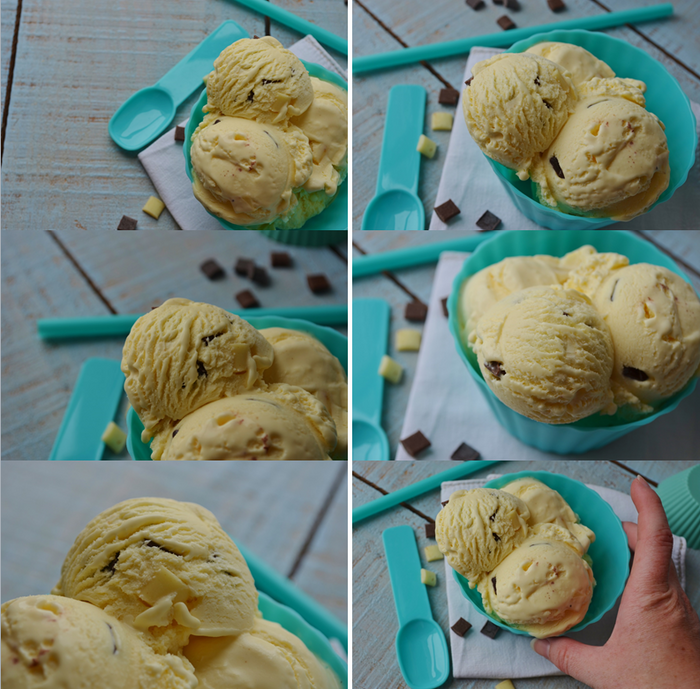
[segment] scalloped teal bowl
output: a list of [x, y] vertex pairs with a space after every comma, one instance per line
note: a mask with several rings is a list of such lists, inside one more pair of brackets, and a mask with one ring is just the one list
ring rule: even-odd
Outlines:
[[[293, 319], [275, 316], [267, 316], [263, 317], [251, 317], [244, 319], [258, 330], [266, 328], [277, 327], [290, 329], [308, 333], [320, 341], [340, 362], [347, 373], [348, 366], [348, 340], [344, 335], [330, 328], [299, 319]], [[142, 422], [132, 407], [129, 407], [127, 414], [127, 449], [132, 459], [139, 461], [151, 461], [150, 446], [141, 441], [141, 434], [144, 429]]]
[[[603, 33], [579, 30], [560, 31], [539, 34], [514, 44], [505, 52], [514, 53], [523, 52], [537, 43], [545, 41], [563, 42], [580, 46], [608, 64], [618, 76], [643, 80], [647, 86], [646, 98], [647, 110], [657, 115], [665, 125], [669, 149], [670, 177], [669, 185], [652, 208], [670, 199], [676, 190], [685, 182], [694, 162], [698, 140], [695, 118], [688, 98], [677, 81], [664, 66], [642, 50], [626, 42]], [[488, 161], [516, 208], [529, 219], [544, 227], [557, 230], [577, 230], [601, 228], [616, 222], [609, 218], [591, 218], [566, 214], [540, 204], [534, 196], [531, 181], [521, 182], [512, 170], [486, 157]]]
[[[613, 607], [623, 591], [630, 571], [630, 554], [627, 538], [620, 520], [615, 514], [610, 505], [593, 490], [584, 484], [566, 476], [542, 471], [536, 472], [524, 471], [505, 475], [486, 483], [484, 487], [499, 489], [511, 482], [523, 478], [535, 478], [561, 494], [580, 519], [581, 523], [593, 530], [596, 536], [588, 551], [593, 563], [592, 567], [596, 583], [590, 605], [584, 619], [566, 633], [581, 631], [589, 625], [599, 621]], [[496, 625], [513, 633], [529, 636], [528, 632], [504, 623], [496, 615], [490, 615], [484, 610], [481, 596], [476, 588], [470, 589], [466, 578], [454, 571], [454, 575], [463, 594], [478, 611], [489, 618]]]
[[578, 454], [600, 448], [672, 411], [695, 390], [697, 378], [693, 378], [680, 392], [664, 401], [654, 414], [630, 421], [624, 420], [619, 413], [613, 416], [594, 415], [571, 424], [551, 425], [532, 420], [511, 409], [499, 400], [484, 380], [473, 352], [462, 341], [460, 334], [464, 326], [459, 310], [459, 298], [462, 285], [466, 279], [480, 270], [507, 257], [543, 254], [561, 256], [586, 244], [591, 244], [600, 252], [616, 252], [627, 256], [632, 264], [644, 262], [668, 268], [692, 285], [690, 279], [669, 257], [645, 240], [628, 231], [612, 230], [591, 230], [572, 232], [554, 232], [539, 230], [502, 232], [487, 240], [468, 258], [454, 281], [448, 302], [449, 326], [459, 355], [500, 424], [512, 435], [524, 443], [543, 451], [559, 454]]
[[285, 629], [300, 638], [311, 652], [315, 655], [324, 663], [329, 666], [340, 680], [344, 688], [348, 687], [347, 674], [347, 663], [339, 657], [332, 647], [328, 639], [315, 628], [310, 625], [294, 610], [277, 602], [262, 592], [259, 592], [259, 607], [264, 619], [278, 623]]
[[[306, 222], [303, 228], [296, 230], [263, 230], [262, 233], [283, 243], [305, 246], [318, 246], [332, 244], [344, 241], [347, 237], [348, 221], [348, 186], [346, 178], [332, 203], [319, 214]], [[192, 135], [204, 116], [202, 109], [207, 103], [206, 89], [204, 89], [192, 109], [185, 131], [185, 139], [183, 147], [187, 177], [192, 181], [190, 149]], [[308, 62], [301, 60], [311, 76], [334, 84], [347, 91], [347, 83], [338, 75], [315, 63]], [[204, 209], [226, 229], [231, 230], [249, 230], [250, 228], [234, 225]]]

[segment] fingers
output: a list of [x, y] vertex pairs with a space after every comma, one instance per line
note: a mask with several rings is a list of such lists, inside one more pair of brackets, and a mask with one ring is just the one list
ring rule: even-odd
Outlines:
[[643, 478], [639, 477], [632, 482], [631, 496], [639, 514], [634, 547], [635, 555], [634, 563], [630, 580], [649, 587], [668, 586], [673, 539], [662, 504], [658, 496]]
[[534, 639], [531, 643], [533, 649], [540, 655], [548, 659], [563, 672], [587, 684], [592, 684], [599, 669], [601, 648], [586, 645], [565, 637], [560, 637], [551, 639], [539, 640]]
[[637, 524], [630, 522], [622, 522], [623, 528], [627, 536], [629, 547], [632, 552], [634, 552], [636, 548], [637, 538]]

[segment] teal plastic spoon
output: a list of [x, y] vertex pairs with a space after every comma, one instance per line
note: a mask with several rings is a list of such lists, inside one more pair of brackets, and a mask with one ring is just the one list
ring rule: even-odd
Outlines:
[[136, 151], [143, 148], [164, 132], [171, 123], [178, 107], [202, 84], [202, 78], [213, 69], [213, 63], [223, 49], [235, 41], [249, 36], [246, 30], [234, 21], [227, 21], [223, 23], [153, 86], [142, 89], [133, 94], [127, 101], [123, 103], [110, 120], [108, 129], [111, 137], [117, 145], [128, 151]]
[[425, 230], [425, 215], [422, 202], [417, 195], [421, 155], [416, 149], [424, 124], [426, 89], [417, 85], [400, 85], [392, 88], [389, 95], [378, 177], [375, 197], [369, 203], [363, 217], [361, 230]]
[[381, 359], [386, 352], [388, 337], [390, 310], [388, 303], [379, 299], [354, 299], [353, 304], [353, 362], [352, 371], [353, 391], [352, 460], [390, 460], [390, 455], [388, 439], [381, 425], [384, 379], [378, 372]]
[[399, 625], [399, 629], [396, 639], [396, 649], [400, 670], [410, 689], [436, 689], [446, 681], [450, 672], [450, 660], [444, 633], [433, 618], [425, 585], [421, 583], [420, 571], [421, 565], [413, 529], [408, 524], [384, 530], [382, 535]]

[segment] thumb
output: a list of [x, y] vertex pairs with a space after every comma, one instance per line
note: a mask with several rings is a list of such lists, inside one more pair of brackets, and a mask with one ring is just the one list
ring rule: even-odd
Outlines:
[[596, 670], [599, 666], [599, 656], [601, 648], [587, 645], [566, 637], [547, 639], [533, 639], [531, 643], [533, 649], [540, 655], [548, 659], [561, 671], [591, 686], [594, 680]]

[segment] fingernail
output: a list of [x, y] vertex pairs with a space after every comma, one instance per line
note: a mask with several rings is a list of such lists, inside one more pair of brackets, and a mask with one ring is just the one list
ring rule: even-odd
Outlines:
[[637, 477], [643, 484], [647, 486], [649, 485], [648, 483], [643, 476], [638, 474]]
[[549, 658], [550, 641], [546, 639], [544, 640], [532, 638], [531, 643], [531, 647], [535, 652], [544, 657]]

